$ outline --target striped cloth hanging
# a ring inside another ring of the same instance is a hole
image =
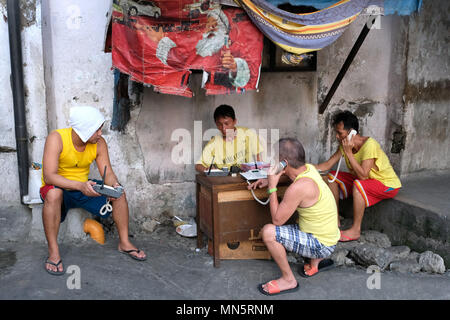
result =
[[[267,1],[261,0],[235,0],[247,13],[253,22],[260,30],[267,37],[284,50],[298,55],[313,51],[319,50],[329,45],[338,39],[346,29],[350,23],[352,23],[363,10],[371,5],[375,5],[379,7],[383,6],[383,0],[342,0],[324,9],[310,13],[300,14],[291,13],[280,9],[271,4]]]

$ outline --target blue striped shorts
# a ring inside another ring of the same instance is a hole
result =
[[[310,233],[302,232],[299,228],[298,224],[293,224],[291,225],[276,226],[276,241],[282,244],[286,249],[288,251],[296,253],[303,257],[314,258],[325,258],[330,256],[335,249],[336,245],[330,246],[325,246]]]

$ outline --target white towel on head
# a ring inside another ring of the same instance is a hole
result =
[[[77,107],[72,107],[70,110],[70,117],[69,124],[78,135],[85,144],[89,139],[101,126],[105,121],[105,119],[98,109],[88,106],[81,106]]]

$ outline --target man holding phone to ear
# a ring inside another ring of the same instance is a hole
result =
[[[376,140],[370,137],[364,137],[359,134],[359,125],[357,117],[349,111],[343,111],[335,115],[333,119],[332,124],[336,133],[336,137],[340,144],[338,149],[328,161],[316,165],[317,170],[326,171],[332,168],[343,156],[350,172],[339,172],[333,171],[329,172],[328,177],[329,186],[333,193],[337,206],[340,198],[353,197],[353,224],[351,228],[347,230],[341,231],[341,237],[339,241],[344,242],[358,240],[361,232],[361,226],[365,208],[373,205],[384,199],[393,198],[401,187],[401,182],[392,167],[388,158]],[[356,131],[356,134],[351,134],[352,130]]]
[[[296,291],[299,287],[287,260],[286,251],[294,252],[304,257],[310,258],[310,262],[305,264],[299,271],[303,277],[310,277],[331,266],[333,261],[327,258],[333,253],[340,236],[337,221],[337,207],[332,193],[314,166],[305,162],[305,151],[301,143],[296,138],[282,138],[278,143],[279,154],[278,158],[286,164],[283,168],[272,167],[269,171],[267,179],[261,179],[250,185],[248,189],[262,188],[267,187],[270,200],[270,210],[272,223],[264,226],[261,232],[262,238],[270,253],[280,269],[282,274],[279,279],[260,284],[258,288],[260,292],[266,295],[272,295]],[[284,194],[282,201],[278,202],[277,187],[280,177],[284,174],[293,181]],[[298,211],[298,224],[284,225],[294,213]]]

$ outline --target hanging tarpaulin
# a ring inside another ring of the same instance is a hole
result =
[[[381,1],[384,8],[384,15],[390,15],[394,14],[403,15],[409,15],[420,10],[423,0],[385,0]],[[282,4],[288,3],[294,6],[311,6],[317,9],[323,9],[331,6],[338,2],[337,0],[268,0],[266,1],[275,6]]]
[[[262,55],[263,35],[253,24],[244,11],[239,8],[223,8],[217,3],[207,0],[163,0],[159,1],[137,0],[114,0],[113,8],[112,41],[112,54],[113,66],[122,72],[131,76],[132,80],[152,85],[157,92],[192,97],[192,92],[188,86],[189,76],[194,69],[204,71],[202,85],[206,90],[206,94],[222,94],[257,89]]]
[[[278,8],[267,1],[261,0],[236,0],[246,11],[252,20],[265,35],[277,45],[289,52],[296,54],[301,54],[322,49],[337,40],[351,23],[355,20],[362,10],[371,5],[378,5],[383,2],[380,0],[345,0],[336,2],[332,5],[322,10],[309,13],[296,14],[285,11]]]

